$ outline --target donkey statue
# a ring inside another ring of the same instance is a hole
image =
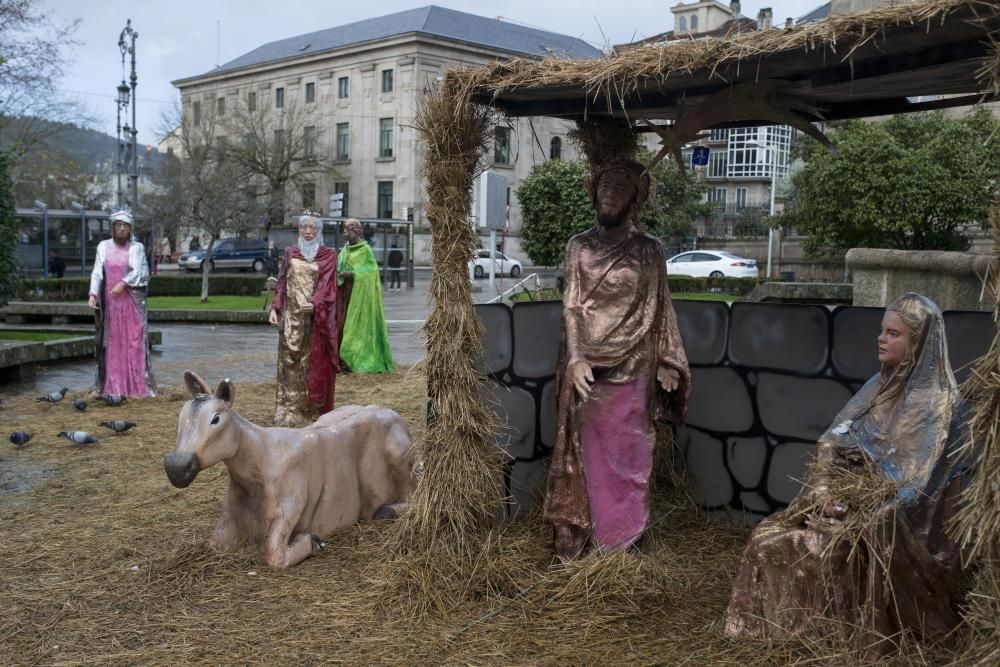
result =
[[[380,406],[343,406],[323,415],[310,426],[302,428],[259,427],[232,410],[235,388],[227,378],[220,383],[214,394],[199,375],[186,370],[184,380],[193,398],[180,411],[176,449],[164,458],[165,473],[174,487],[186,488],[200,471],[223,461],[229,472],[229,484],[224,497],[220,518],[210,542],[212,547],[221,551],[244,541],[264,545],[264,562],[280,570],[296,564],[323,549],[322,537],[362,519],[395,518],[405,507],[416,484],[410,433],[401,415]]]

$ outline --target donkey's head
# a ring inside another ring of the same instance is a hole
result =
[[[176,449],[164,457],[164,467],[169,480],[175,487],[183,488],[189,485],[200,471],[234,455],[237,449],[239,426],[231,408],[235,390],[229,379],[223,380],[213,395],[205,381],[192,371],[184,371],[185,383],[193,398],[180,411]]]

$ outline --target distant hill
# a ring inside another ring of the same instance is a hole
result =
[[[9,150],[15,141],[26,132],[34,137],[35,150],[52,154],[61,154],[76,163],[82,171],[89,172],[100,165],[116,159],[117,143],[116,137],[92,129],[35,118],[19,118],[17,119],[0,119],[0,150]],[[155,151],[146,152],[144,144],[139,145],[140,154],[158,162],[159,154],[152,155]]]

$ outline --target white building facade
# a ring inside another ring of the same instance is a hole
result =
[[[329,173],[318,174],[308,185],[286,194],[291,208],[306,207],[328,212],[331,193],[343,193],[345,215],[364,218],[411,219],[418,231],[426,230],[423,176],[424,148],[413,125],[415,116],[428,91],[450,68],[483,65],[503,58],[565,54],[575,58],[600,56],[602,52],[578,39],[438,7],[426,7],[269,43],[211,72],[174,81],[182,97],[182,112],[190,122],[209,109],[220,114],[239,105],[269,105],[277,118],[286,109],[296,108],[304,117],[305,138],[333,165]],[[554,157],[572,160],[576,155],[566,136],[572,124],[545,118],[518,118],[497,126],[490,167],[508,179],[510,209],[506,251],[519,254],[520,212],[513,191],[534,165]],[[419,264],[422,244],[417,246]]]

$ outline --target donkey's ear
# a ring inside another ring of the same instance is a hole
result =
[[[184,373],[184,380],[187,387],[192,396],[195,397],[201,394],[207,395],[212,392],[207,384],[202,378],[192,371],[186,370]]]
[[[225,402],[227,406],[231,406],[235,396],[235,389],[234,385],[229,378],[226,378],[221,381],[215,393],[215,397]]]

